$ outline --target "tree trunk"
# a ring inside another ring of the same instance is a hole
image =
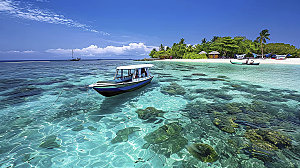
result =
[[[261,48],[262,58],[264,58],[263,53],[263,44],[261,40]]]

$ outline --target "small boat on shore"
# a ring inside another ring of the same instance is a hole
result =
[[[252,61],[248,62],[250,61],[244,62],[233,62],[230,60],[231,65],[232,64],[243,65],[258,65],[261,63],[255,63],[254,61],[250,62]]]
[[[120,66],[116,68],[116,73],[114,79],[109,81],[98,81],[97,83],[89,85],[89,87],[91,87],[100,94],[104,96],[109,97],[138,89],[150,83],[153,78],[150,73],[150,68],[154,66],[153,64],[141,64],[139,65]]]

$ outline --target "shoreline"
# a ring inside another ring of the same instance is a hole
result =
[[[192,62],[209,63],[226,63],[230,64],[230,60],[232,60],[234,62],[245,62],[246,59],[242,60],[234,59],[166,59],[162,60],[155,60],[153,61],[158,61],[175,62]],[[296,65],[300,65],[300,58],[288,58],[284,60],[266,59],[254,59],[253,58],[254,62],[258,62],[261,64],[283,64]]]

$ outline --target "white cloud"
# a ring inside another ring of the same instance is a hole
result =
[[[85,24],[79,23],[71,19],[66,18],[62,15],[59,15],[55,13],[49,11],[43,10],[36,8],[32,8],[32,6],[27,4],[16,1],[8,0],[0,0],[0,12],[12,15],[12,16],[24,19],[36,21],[40,22],[44,22],[54,24],[59,24],[66,25],[72,27],[76,27],[86,31],[88,31],[102,34],[103,35],[109,35],[109,33],[104,32],[93,29],[89,26]]]
[[[147,46],[143,43],[129,43],[131,44],[120,46],[108,46],[103,48],[99,47],[96,45],[91,45],[85,48],[79,49],[74,49],[74,53],[77,55],[87,56],[104,55],[102,54],[113,55],[125,55],[129,54],[138,55],[145,55],[149,53],[153,48],[157,48],[153,46]],[[64,55],[68,54],[70,55],[72,51],[72,49],[63,49],[60,48],[56,49],[49,49],[45,51],[47,52],[56,54],[60,54]]]
[[[25,50],[25,51],[22,52],[24,53],[35,53],[36,51],[29,50]]]
[[[13,8],[11,4],[10,6],[10,2],[6,1],[1,1],[0,4],[0,11],[11,11],[15,9]]]
[[[14,53],[19,54],[27,54],[36,53],[36,51],[30,50],[18,51],[20,50],[11,50],[9,51],[0,51],[0,53],[6,53],[10,54]]]
[[[35,0],[38,2],[50,2],[47,0]]]

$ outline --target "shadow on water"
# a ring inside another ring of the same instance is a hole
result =
[[[98,121],[102,119],[107,114],[117,113],[122,111],[122,108],[124,108],[125,103],[134,101],[138,101],[135,98],[139,97],[145,93],[152,90],[156,87],[160,87],[159,86],[157,82],[153,82],[149,84],[148,85],[131,92],[125,93],[111,97],[105,97],[104,101],[103,101],[98,110],[89,114],[89,119],[90,119],[97,122]]]

